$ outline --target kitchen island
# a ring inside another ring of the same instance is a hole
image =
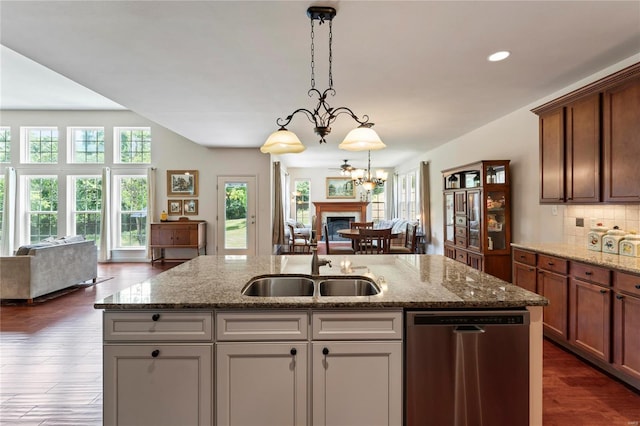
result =
[[[201,256],[97,302],[94,307],[104,310],[104,424],[171,424],[171,416],[185,424],[295,424],[379,423],[376,419],[385,418],[384,424],[402,425],[404,314],[411,310],[450,310],[462,312],[488,310],[528,310],[530,315],[529,338],[529,418],[532,425],[541,424],[542,366],[542,307],[548,302],[545,298],[444,257],[431,255],[325,256],[333,265],[320,267],[320,277],[363,278],[376,283],[381,292],[371,296],[322,296],[316,291],[310,296],[280,297],[261,297],[242,295],[242,288],[255,277],[273,276],[311,276],[311,256],[279,256],[233,257]],[[331,375],[325,370],[329,364],[337,368]]]

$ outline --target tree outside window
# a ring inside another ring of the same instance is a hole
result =
[[[296,221],[307,225],[311,224],[310,211],[310,179],[305,179],[303,180],[295,180],[295,217]]]
[[[30,163],[36,163],[53,164],[58,163],[58,129],[45,127],[37,128],[25,128],[23,133],[26,147],[25,152],[25,162]]]
[[[146,246],[147,237],[146,232],[147,210],[147,181],[146,177],[138,176],[120,176],[118,186],[120,201],[118,246],[124,248],[134,248]]]
[[[71,159],[73,163],[104,163],[105,157],[104,128],[100,127],[92,128],[75,128],[69,128],[68,144],[71,150]]]
[[[150,128],[116,128],[116,134],[118,151],[116,155],[116,162],[123,163],[151,163],[151,133]]]
[[[74,191],[73,196],[73,208],[71,213],[72,227],[76,235],[82,235],[88,240],[94,240],[99,247],[102,203],[102,178],[94,176],[92,177],[72,177]]]
[[[29,208],[27,214],[29,221],[29,242],[35,243],[48,238],[57,238],[58,203],[58,181],[56,177],[27,177],[28,193],[28,204]]]
[[[11,163],[11,133],[9,127],[0,127],[0,163]]]

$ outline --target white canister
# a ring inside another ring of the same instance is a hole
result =
[[[619,254],[621,255],[635,257],[640,257],[640,235],[639,235],[632,231],[630,234],[625,235],[624,239],[620,241],[619,246]]]
[[[602,237],[606,234],[607,230],[600,222],[594,227],[590,231],[587,235],[587,245],[589,250],[602,251]]]
[[[607,231],[607,234],[602,237],[602,250],[604,253],[615,254],[619,254],[619,244],[621,240],[625,238],[625,231],[621,230],[616,227],[614,229]]]

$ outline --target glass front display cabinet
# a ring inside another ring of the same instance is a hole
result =
[[[511,278],[511,225],[509,160],[490,160],[475,163],[441,171],[443,176],[445,255],[451,258],[510,282]]]

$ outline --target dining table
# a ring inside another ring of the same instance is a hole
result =
[[[361,239],[360,238],[360,229],[356,228],[346,228],[344,229],[340,229],[335,232],[339,235],[344,238],[349,238],[352,242],[352,247],[356,250],[358,245],[357,240]],[[392,240],[399,237],[401,233],[391,231],[390,237]]]

